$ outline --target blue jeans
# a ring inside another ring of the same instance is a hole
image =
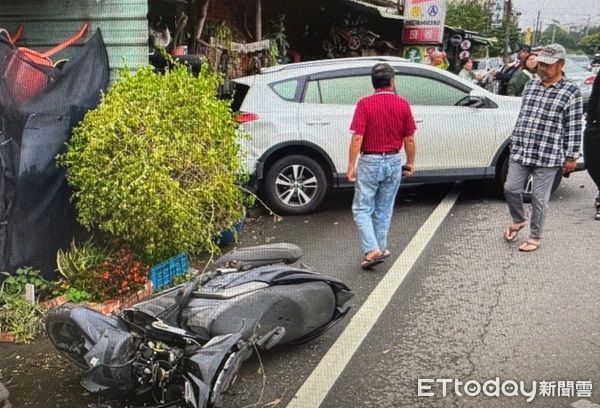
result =
[[[387,247],[387,237],[392,215],[396,195],[401,183],[402,169],[402,163],[400,154],[392,155],[361,155],[358,160],[357,169],[357,177],[352,208],[354,219],[359,231],[362,251],[365,254],[378,249],[383,252]]]

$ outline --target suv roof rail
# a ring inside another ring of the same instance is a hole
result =
[[[352,57],[332,59],[317,60],[295,63],[278,65],[261,69],[260,74],[264,73],[279,72],[285,70],[309,67],[315,65],[334,65],[344,63],[350,61],[373,61],[386,62],[409,61],[408,59],[394,56],[368,56],[366,57]]]

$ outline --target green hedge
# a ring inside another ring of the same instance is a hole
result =
[[[74,196],[80,223],[91,230],[97,228],[119,243],[126,243],[145,261],[155,263],[182,251],[193,253],[203,250],[219,252],[212,237],[240,220],[244,196],[237,183],[241,163],[237,138],[237,126],[227,102],[218,99],[215,93],[221,79],[204,67],[198,77],[194,77],[184,65],[176,64],[164,74],[155,73],[151,67],[142,68],[134,74],[125,71],[103,99],[99,107],[89,113],[75,130],[66,153],[59,159],[67,168],[67,179],[74,188]]]

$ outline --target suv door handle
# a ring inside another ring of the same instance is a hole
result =
[[[417,123],[421,123],[424,121],[421,119],[415,119],[415,122]]]
[[[330,121],[328,121],[317,119],[318,120],[307,121],[306,124],[310,126],[319,125],[326,125],[330,124]]]

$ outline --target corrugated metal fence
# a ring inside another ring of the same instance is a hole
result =
[[[108,51],[112,78],[115,69],[124,68],[134,69],[148,64],[148,24],[147,20],[148,4],[146,0],[0,0],[0,28],[6,28],[10,33],[14,34],[19,24],[24,24],[24,32],[18,44],[39,51],[48,49],[62,42],[76,33],[84,22],[88,22],[90,27],[86,35],[79,43],[87,41],[97,28],[101,29]],[[53,61],[68,58],[72,50],[66,49],[52,57]]]

